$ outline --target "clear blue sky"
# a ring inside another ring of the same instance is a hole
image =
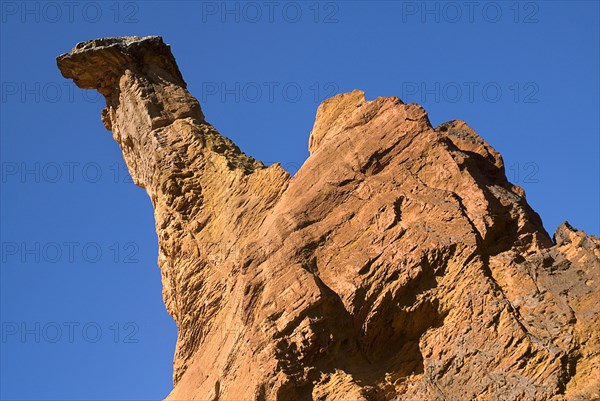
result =
[[[434,126],[450,119],[464,119],[503,155],[510,180],[521,185],[551,234],[564,219],[589,233],[599,235],[599,2],[480,2],[472,9],[469,2],[281,2],[273,9],[268,2],[241,3],[203,2],[2,2],[1,36],[1,142],[2,182],[1,205],[1,398],[7,400],[157,400],[170,392],[176,328],[162,301],[152,207],[145,191],[128,182],[120,151],[99,120],[104,101],[95,93],[81,91],[60,76],[54,58],[81,41],[99,37],[127,35],[161,35],[171,47],[192,93],[200,100],[207,119],[249,154],[268,163],[279,161],[293,173],[307,156],[307,140],[319,101],[333,94],[362,88],[369,99],[392,95],[425,105]]]

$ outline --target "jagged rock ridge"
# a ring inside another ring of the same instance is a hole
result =
[[[600,398],[599,289],[600,240],[564,224],[557,229],[554,242],[547,234],[538,215],[527,205],[523,190],[507,181],[501,156],[461,120],[432,127],[423,108],[392,97],[367,101],[360,90],[338,95],[320,104],[309,142],[310,156],[293,178],[277,164],[268,167],[246,155],[205,120],[197,100],[190,95],[169,48],[159,36],[98,39],[82,43],[56,60],[63,75],[83,88],[96,88],[107,98],[102,120],[119,144],[134,182],[147,190],[154,206],[165,304],[180,329],[174,363],[174,388],[167,400],[291,400],[591,400]]]

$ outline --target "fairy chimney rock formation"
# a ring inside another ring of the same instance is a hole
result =
[[[102,120],[120,146],[134,182],[146,190],[154,206],[164,300],[179,329],[174,362],[174,389],[166,400],[258,401],[525,400],[591,400],[600,398],[599,281],[600,240],[563,223],[551,239],[538,216],[528,205],[522,189],[507,181],[501,156],[463,121],[453,120],[432,128],[424,108],[392,97],[368,101],[360,90],[338,95],[321,103],[309,140],[310,156],[293,178],[277,164],[269,167],[247,155],[206,121],[197,100],[189,92],[169,48],[160,37],[103,38],[82,43],[56,60],[61,73],[82,88],[95,88],[107,98]]]

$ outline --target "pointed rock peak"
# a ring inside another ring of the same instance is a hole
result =
[[[452,120],[441,124],[434,129],[444,135],[458,148],[464,151],[472,152],[481,156],[493,164],[496,168],[501,169],[504,165],[501,155],[480,136],[464,121],[460,120]]]
[[[576,229],[571,226],[568,221],[564,221],[561,225],[558,226],[555,233],[553,237],[554,242],[559,246],[571,243],[577,234],[579,230]]]
[[[397,123],[409,121],[415,122],[425,128],[430,126],[426,111],[420,106],[414,103],[404,104],[397,96],[379,97],[371,101],[366,100],[364,92],[359,89],[348,93],[339,94],[323,102],[318,108],[314,125],[309,138],[309,151],[312,155],[327,141],[334,138],[340,133],[355,127],[360,127],[385,114],[383,123],[391,119]],[[360,130],[351,134],[353,140],[362,135]]]
[[[322,102],[318,108],[315,122],[309,140],[309,152],[313,154],[329,130],[336,126],[336,122],[344,120],[358,108],[367,103],[364,92],[360,90],[355,90],[348,93],[339,94]]]

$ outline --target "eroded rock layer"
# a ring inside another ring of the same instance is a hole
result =
[[[174,362],[174,389],[167,400],[346,401],[431,400],[589,400],[600,398],[599,281],[600,240],[563,224],[551,240],[537,215],[527,204],[523,190],[507,181],[501,156],[463,121],[451,121],[432,128],[424,108],[392,97],[367,101],[361,90],[338,95],[320,104],[309,142],[310,156],[293,178],[277,164],[268,167],[248,156],[206,122],[198,102],[189,92],[168,46],[158,37],[103,38],[82,43],[56,60],[62,74],[83,88],[96,88],[107,98],[102,120],[120,146],[134,182],[147,190],[154,206],[164,301],[179,330]]]

